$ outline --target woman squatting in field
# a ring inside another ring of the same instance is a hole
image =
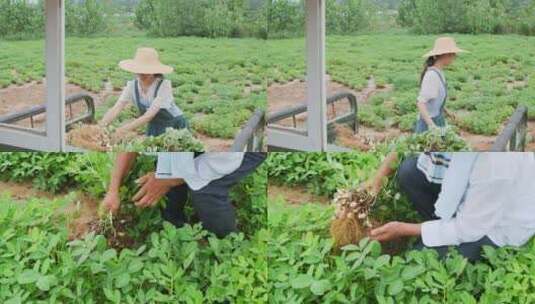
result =
[[[424,153],[416,157],[404,159],[397,172],[397,180],[401,190],[407,197],[422,219],[424,223],[413,223],[391,222],[371,231],[371,238],[380,241],[387,241],[409,236],[419,237],[416,249],[430,248],[436,250],[442,258],[448,253],[449,247],[453,246],[458,252],[472,261],[480,260],[483,246],[501,247],[506,246],[523,246],[535,233],[535,153],[480,153],[458,152],[456,153]],[[386,176],[393,174],[392,165],[397,159],[396,154],[391,154],[373,179],[366,185],[370,192],[378,193]]]
[[[146,136],[158,136],[164,133],[167,128],[183,129],[188,127],[188,123],[182,111],[176,104],[174,100],[172,85],[170,80],[166,80],[163,75],[173,72],[173,68],[161,63],[157,51],[151,48],[139,48],[134,59],[126,60],[120,62],[119,67],[124,70],[136,74],[136,78],[128,82],[117,102],[104,116],[100,123],[100,125],[105,127],[112,123],[126,107],[132,104],[138,109],[139,117],[132,121],[125,124],[116,130],[115,138],[122,138],[126,135],[142,126],[147,125]]]

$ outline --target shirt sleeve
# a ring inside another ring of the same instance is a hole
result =
[[[194,159],[194,153],[190,152],[177,152],[175,153],[159,153],[156,177],[160,179],[174,179],[179,178],[183,179],[190,188],[195,191],[203,188],[211,182],[234,172],[240,167],[245,153],[219,152],[205,153]]]
[[[169,109],[172,107],[172,103],[174,103],[174,99],[172,89],[172,85],[170,80],[164,80],[161,85],[156,98],[151,104],[151,108],[156,108],[157,110],[162,109]]]
[[[455,217],[448,220],[435,220],[422,223],[422,240],[424,244],[429,247],[457,245],[464,243],[477,241],[487,235],[490,230],[502,219],[505,206],[509,198],[509,190],[513,189],[514,179],[505,176],[493,174],[499,171],[488,162],[483,160],[477,162],[470,179],[470,184],[463,203],[459,208]]]
[[[134,87],[133,89],[134,84],[132,81],[128,81],[119,98],[117,101],[117,103],[121,103],[126,104],[132,103],[134,99],[133,94]]]
[[[436,73],[427,71],[424,76],[421,87],[419,95],[417,99],[419,103],[420,102],[424,103],[436,98],[439,96],[441,83],[439,77]]]

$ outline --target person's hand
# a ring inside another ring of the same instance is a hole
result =
[[[146,208],[154,206],[159,200],[169,192],[172,187],[178,186],[184,183],[182,179],[157,179],[154,173],[149,173],[144,176],[138,179],[137,182],[141,187],[139,191],[137,192],[133,198],[135,205],[140,208]]]
[[[115,214],[119,211],[120,205],[120,198],[119,191],[111,190],[106,195],[101,205],[104,211],[109,212],[113,213],[111,214]]]
[[[371,230],[370,234],[370,238],[381,242],[395,240],[407,236],[417,236],[421,234],[421,228],[420,224],[415,224],[398,222],[390,222],[378,228]]]

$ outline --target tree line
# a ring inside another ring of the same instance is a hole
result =
[[[277,38],[303,36],[305,23],[304,0],[103,0],[66,0],[66,30],[68,35],[85,36],[106,34],[114,17],[118,15],[126,16],[140,30],[154,36],[164,37],[187,36],[218,37],[238,37]],[[514,33],[526,35],[535,35],[535,0],[326,0],[326,15],[327,33],[342,35],[377,31],[381,25],[391,28],[403,28],[418,34],[432,34],[453,32],[479,34],[484,33],[499,34]],[[42,37],[44,32],[43,0],[0,0],[0,38],[24,39]]]

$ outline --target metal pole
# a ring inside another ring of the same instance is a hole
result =
[[[308,117],[307,121],[308,129],[308,136],[312,142],[314,151],[326,151],[327,147],[327,130],[326,107],[325,62],[325,0],[306,0],[306,20],[307,74],[307,101]]]
[[[56,151],[63,151],[65,145],[64,140],[65,126],[64,103],[65,97],[64,74],[64,5],[63,0],[46,0],[46,45],[45,49],[46,69],[46,112],[46,133],[47,139],[50,144],[47,150]]]

